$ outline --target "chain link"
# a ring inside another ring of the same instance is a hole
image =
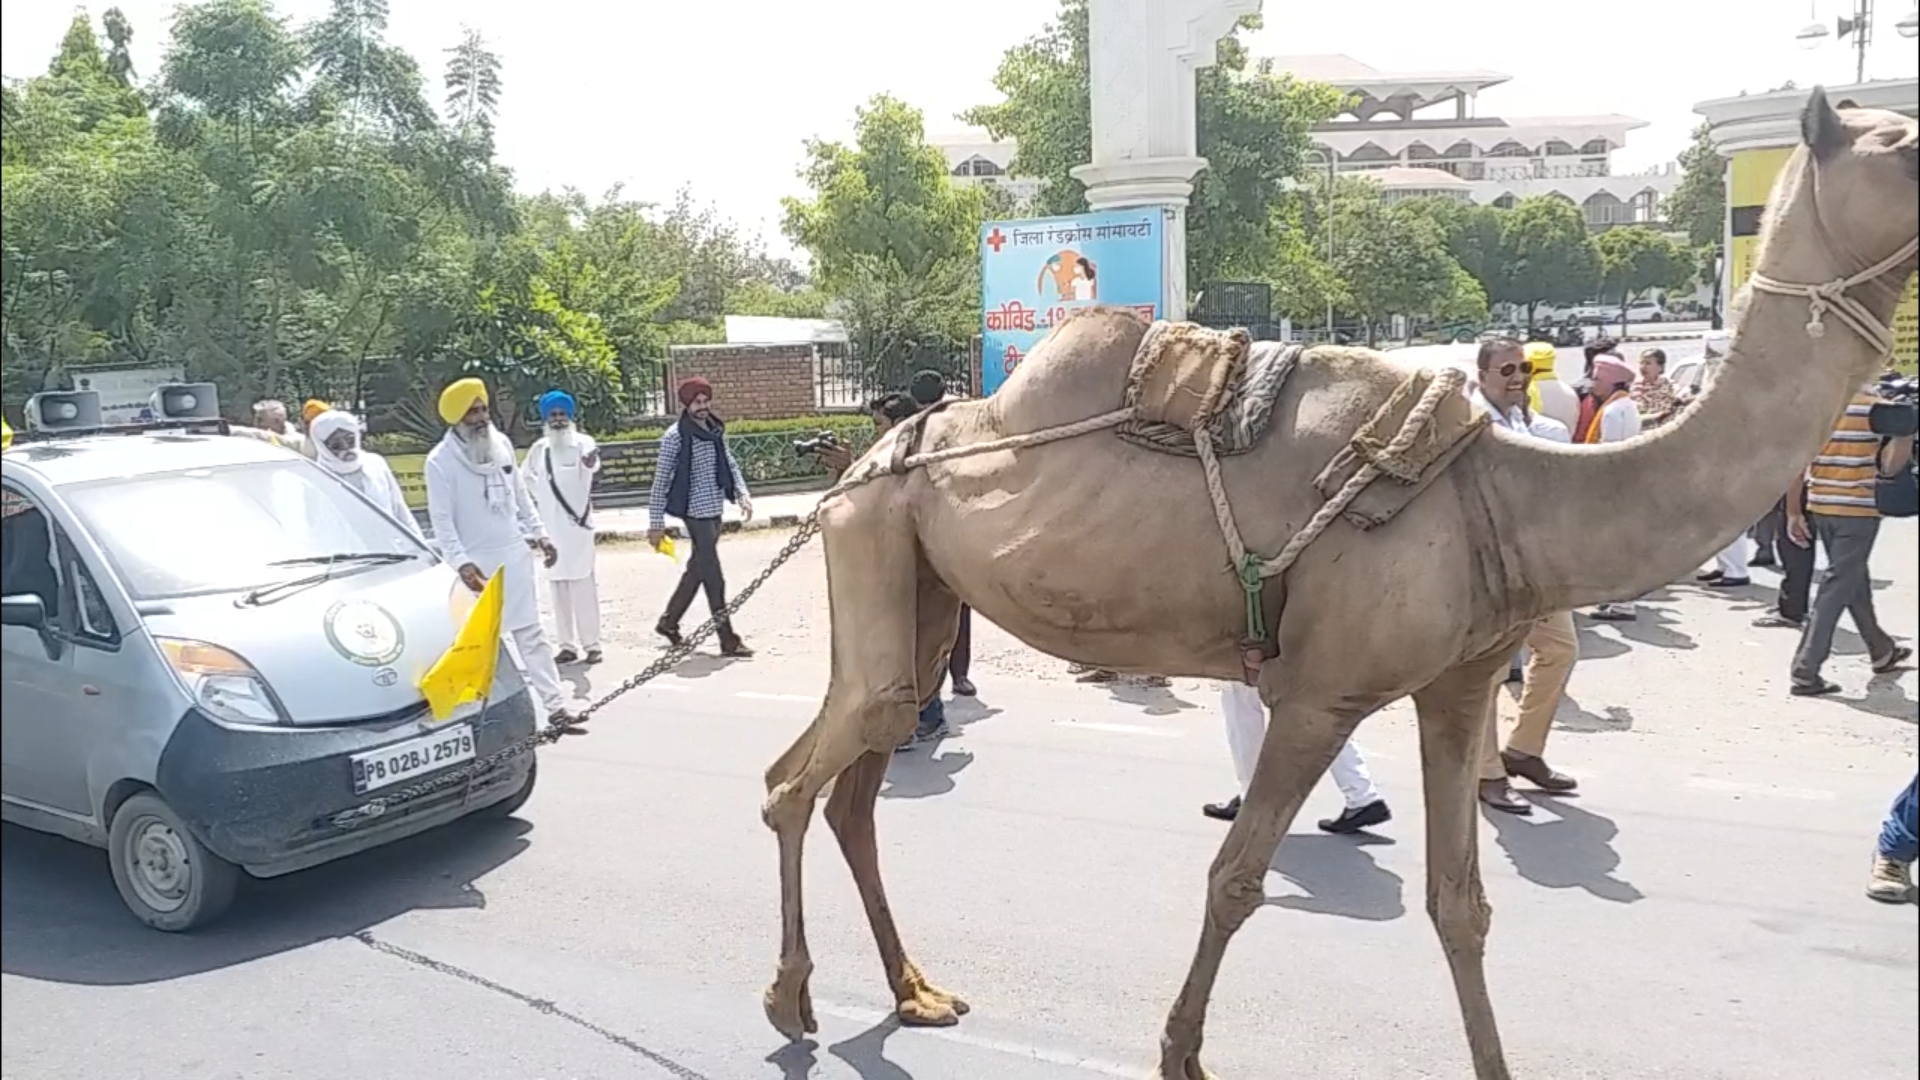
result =
[[[390,810],[451,787],[464,784],[507,761],[566,736],[586,733],[583,726],[599,709],[681,664],[726,622],[755,594],[760,587],[819,532],[819,508],[817,504],[767,566],[723,608],[636,674],[628,678],[578,712],[551,717],[544,727],[464,766],[376,798],[356,808],[333,815],[330,822],[337,828],[350,829],[382,817]]]

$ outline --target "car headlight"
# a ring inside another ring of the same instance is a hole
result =
[[[451,587],[448,599],[448,609],[452,625],[456,633],[465,625],[466,620],[478,603],[478,595],[470,589],[456,576]]]
[[[288,723],[288,718],[263,677],[252,665],[229,649],[197,640],[157,637],[157,641],[170,665],[197,704],[217,719],[233,723],[274,725]]]

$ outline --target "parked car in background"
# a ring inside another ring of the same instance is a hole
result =
[[[389,807],[379,799],[488,757],[534,733],[538,717],[514,653],[503,645],[491,696],[441,722],[432,717],[416,684],[448,648],[473,596],[412,532],[302,456],[271,444],[176,422],[18,437],[0,457],[4,566],[0,566],[0,694],[4,695],[0,803],[6,821],[107,849],[113,880],[129,910],[150,927],[177,932],[204,925],[227,909],[242,875],[283,875],[416,834],[472,813],[510,814],[526,802],[536,782],[532,753],[506,757],[459,783]]]

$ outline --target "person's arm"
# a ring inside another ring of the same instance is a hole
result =
[[[745,477],[733,452],[730,445],[722,443],[726,453],[728,466],[732,474],[736,491],[736,497],[735,502],[750,516],[751,495]]]
[[[1907,468],[1912,460],[1913,441],[1912,437],[1902,438],[1895,437],[1884,441],[1878,456],[1879,476],[1887,478],[1894,477]]]
[[[1794,478],[1785,498],[1785,509],[1786,529],[1789,539],[1798,546],[1809,547],[1812,541],[1812,535],[1806,516],[1805,504],[1808,473],[1804,470]]]
[[[424,541],[417,518],[406,502],[405,495],[390,468],[383,459],[378,462],[385,473],[387,489],[390,495],[389,513],[413,536]]]
[[[649,499],[649,532],[658,533],[664,531],[667,496],[673,481],[681,444],[681,437],[678,426],[669,428],[660,439],[654,477]]]
[[[578,437],[581,441],[581,465],[589,475],[597,475],[601,467],[601,461],[597,442],[591,437],[583,434]]]
[[[456,495],[453,479],[430,458],[426,464],[424,473],[427,495],[429,523],[444,560],[457,570],[472,563],[462,542],[454,520],[452,509]]]
[[[545,545],[548,539],[544,525],[533,503],[527,484],[523,482],[510,485],[515,501],[516,518],[523,537],[530,543]],[[524,461],[521,466],[523,473],[528,468]]]
[[[523,483],[517,486],[523,487],[537,505],[542,499],[540,492],[545,483],[546,477],[544,469],[545,453],[545,440],[538,440],[530,447],[520,473]]]

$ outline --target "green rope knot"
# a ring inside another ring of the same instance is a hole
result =
[[[1239,578],[1246,595],[1247,609],[1247,637],[1250,642],[1265,642],[1267,635],[1261,599],[1264,582],[1262,574],[1262,561],[1258,555],[1248,552],[1243,558],[1238,570]]]

